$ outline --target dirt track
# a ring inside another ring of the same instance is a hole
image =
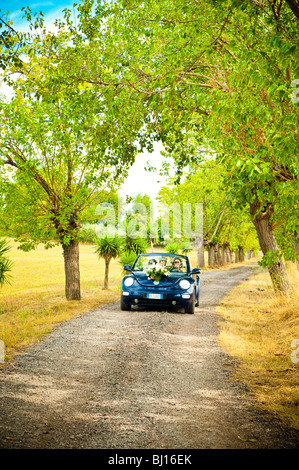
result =
[[[41,341],[18,356],[15,363],[0,372],[0,448],[21,449],[60,449],[65,448],[86,449],[274,449],[299,447],[299,432],[282,426],[279,420],[253,407],[246,386],[229,380],[236,364],[219,346],[217,340],[220,319],[215,313],[214,308],[227,291],[256,272],[258,266],[244,266],[240,268],[201,274],[201,299],[194,315],[147,311],[121,312],[117,303],[107,306],[61,325]]]

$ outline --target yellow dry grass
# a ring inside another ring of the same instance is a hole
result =
[[[4,342],[6,359],[10,361],[20,349],[31,344],[52,330],[53,326],[106,304],[119,300],[122,272],[122,268],[117,259],[110,262],[109,278],[109,290],[103,290],[104,266],[104,260],[99,260],[94,251],[94,247],[89,244],[80,244],[80,253],[81,301],[66,301],[64,291],[64,268],[62,250],[60,246],[47,250],[40,244],[35,251],[25,252],[18,249],[18,245],[11,240],[12,249],[9,253],[9,257],[14,263],[12,284],[4,286],[0,291],[0,340]],[[197,266],[197,258],[196,249],[188,254],[193,267]],[[166,251],[162,248],[154,247],[155,252]]]
[[[280,296],[274,294],[269,276],[266,272],[253,277],[229,293],[222,302],[216,312],[227,321],[221,321],[220,343],[239,363],[235,378],[247,384],[256,398],[259,405],[276,414],[290,425],[299,429],[299,295],[298,290],[299,272],[296,265],[289,263],[288,270],[293,289],[292,294],[286,297]]]
[[[32,343],[45,334],[49,333],[55,325],[105,304],[118,300],[120,292],[120,282],[122,275],[122,268],[116,259],[110,262],[109,290],[103,290],[104,260],[99,260],[92,245],[80,244],[80,268],[82,301],[66,301],[64,291],[64,268],[62,251],[61,246],[46,250],[41,245],[35,250],[27,253],[17,249],[17,245],[11,240],[12,249],[9,254],[10,259],[14,262],[12,285],[4,285],[0,292],[0,338],[4,343],[6,359],[12,359],[13,355],[21,348]]]

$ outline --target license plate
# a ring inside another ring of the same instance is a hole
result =
[[[163,294],[161,294],[149,293],[148,295],[147,293],[147,298],[150,299],[161,299],[163,298]]]

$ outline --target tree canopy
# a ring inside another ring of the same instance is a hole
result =
[[[132,116],[120,121],[115,115],[113,96],[100,94],[97,85],[80,81],[65,84],[63,72],[69,70],[65,62],[72,64],[72,53],[76,58],[76,67],[82,57],[75,52],[76,38],[72,36],[73,32],[61,24],[57,33],[22,34],[22,42],[19,48],[20,61],[7,62],[4,77],[14,90],[10,101],[2,100],[0,104],[1,133],[0,140],[0,159],[3,195],[1,204],[4,209],[6,231],[13,225],[14,233],[24,249],[34,248],[40,242],[50,246],[54,241],[63,246],[66,274],[66,295],[68,299],[80,299],[78,239],[80,228],[88,207],[101,190],[114,188],[122,182],[135,158],[140,127]],[[141,146],[145,140],[141,137]]]
[[[106,27],[110,32],[111,39],[117,37],[120,45],[118,52],[123,59],[122,84],[130,84],[146,101],[154,123],[167,150],[176,160],[179,172],[187,163],[204,159],[205,152],[214,152],[227,169],[227,186],[237,199],[240,207],[249,204],[251,216],[257,230],[261,246],[275,286],[279,290],[284,290],[287,285],[284,281],[285,275],[273,228],[282,224],[287,217],[287,237],[291,240],[287,251],[282,248],[284,256],[289,257],[296,240],[298,216],[298,105],[291,98],[291,84],[298,74],[298,20],[291,2],[281,1],[269,1],[265,2],[225,0],[217,2],[209,1],[173,1],[163,0],[158,2],[118,1],[110,3],[106,11]]]
[[[147,0],[127,0],[99,1],[87,0],[77,4],[78,18],[77,27],[71,20],[71,12],[66,10],[64,21],[57,21],[58,33],[45,33],[41,16],[32,21],[43,31],[37,35],[2,35],[2,49],[4,53],[5,79],[29,99],[28,92],[38,100],[49,102],[65,92],[78,94],[87,107],[92,99],[101,110],[100,116],[105,118],[99,127],[113,137],[109,142],[112,153],[138,142],[142,149],[146,144],[150,149],[153,139],[161,139],[168,155],[176,160],[178,178],[187,164],[205,160],[207,154],[214,154],[217,161],[224,167],[227,191],[236,202],[236,207],[248,207],[275,289],[285,291],[288,285],[281,256],[295,260],[298,255],[298,106],[294,84],[299,76],[298,55],[298,3],[292,0],[182,0]],[[11,75],[20,72],[21,79],[13,83]],[[132,159],[123,154],[121,158],[126,163]],[[32,20],[30,10],[27,17]]]

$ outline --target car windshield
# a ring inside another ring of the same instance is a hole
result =
[[[161,268],[165,268],[170,274],[187,273],[187,263],[186,258],[179,255],[158,255],[152,254],[154,255],[140,255],[135,264],[132,271],[138,271],[140,272],[145,270],[154,266],[157,269]]]

